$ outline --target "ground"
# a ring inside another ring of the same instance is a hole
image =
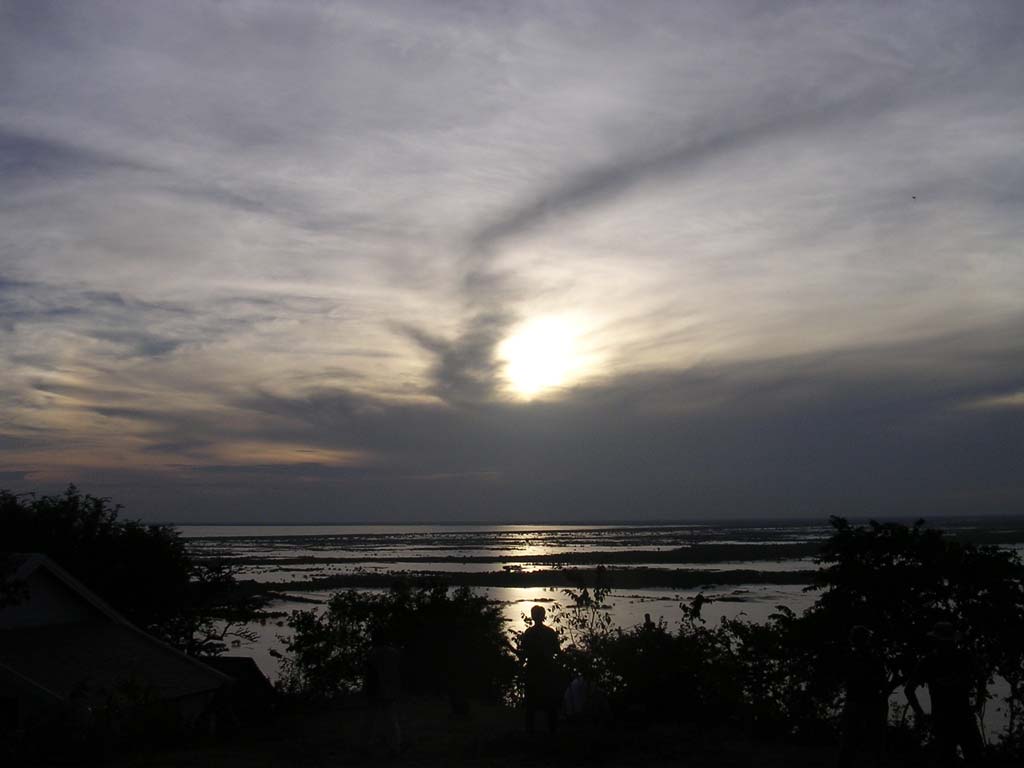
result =
[[[213,766],[228,768],[302,768],[375,765],[414,766],[564,766],[573,765],[711,768],[750,767],[835,766],[835,752],[830,746],[811,747],[788,744],[783,740],[757,741],[742,737],[736,729],[707,730],[662,726],[639,727],[608,724],[600,728],[565,726],[558,735],[548,735],[540,725],[537,735],[525,734],[521,712],[499,707],[477,707],[469,719],[452,718],[445,703],[429,699],[414,699],[403,702],[401,718],[406,744],[400,755],[390,757],[384,747],[366,745],[367,714],[361,709],[337,709],[281,715],[271,727],[249,729],[233,737],[180,748],[127,755],[114,764],[119,768],[195,768]],[[886,765],[904,765],[893,760]]]

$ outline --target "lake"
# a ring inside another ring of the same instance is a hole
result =
[[[522,628],[532,605],[570,604],[563,589],[592,582],[597,574],[613,587],[605,604],[615,623],[625,628],[644,622],[645,613],[674,627],[682,619],[680,604],[701,593],[710,599],[701,612],[708,623],[739,616],[763,622],[781,605],[800,613],[814,603],[817,594],[804,590],[815,567],[813,553],[832,530],[825,521],[779,520],[689,523],[562,525],[557,524],[465,525],[178,525],[178,530],[195,557],[222,558],[235,564],[239,581],[250,580],[278,596],[267,609],[278,613],[321,608],[335,591],[343,589],[382,591],[396,578],[437,580],[469,586],[499,604],[510,628]],[[1019,551],[1024,547],[1024,519],[943,519],[935,524],[947,531]],[[272,681],[279,677],[279,662],[271,653],[282,654],[288,630],[283,615],[255,628],[261,635],[256,645],[230,649],[229,655],[251,655]],[[991,735],[1001,729],[1005,714],[993,707],[986,712],[985,729]],[[1005,685],[998,680],[991,691],[999,698],[1005,695]]]

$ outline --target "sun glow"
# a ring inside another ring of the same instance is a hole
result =
[[[568,384],[577,377],[582,360],[578,340],[578,331],[571,323],[559,318],[544,318],[527,322],[499,345],[498,356],[504,365],[504,377],[511,392],[522,399],[531,399],[543,393]]]

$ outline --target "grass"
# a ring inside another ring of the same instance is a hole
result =
[[[405,746],[400,755],[390,756],[382,744],[367,744],[366,711],[355,707],[282,714],[271,727],[245,730],[231,737],[185,747],[126,756],[114,764],[122,768],[192,768],[219,766],[226,768],[301,768],[376,765],[415,766],[567,766],[571,765],[660,767],[685,765],[692,768],[743,766],[834,766],[836,752],[830,747],[808,747],[777,741],[753,740],[733,730],[654,725],[646,727],[605,724],[601,727],[565,724],[557,734],[548,734],[539,722],[537,734],[526,734],[521,711],[495,706],[477,706],[469,719],[453,718],[446,704],[436,699],[412,698],[401,703],[401,717]]]

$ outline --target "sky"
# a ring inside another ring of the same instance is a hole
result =
[[[570,521],[1024,513],[1024,5],[1019,2],[673,2],[268,1],[85,3],[0,0],[0,488],[54,493],[69,483],[124,504],[127,517],[180,521]]]

